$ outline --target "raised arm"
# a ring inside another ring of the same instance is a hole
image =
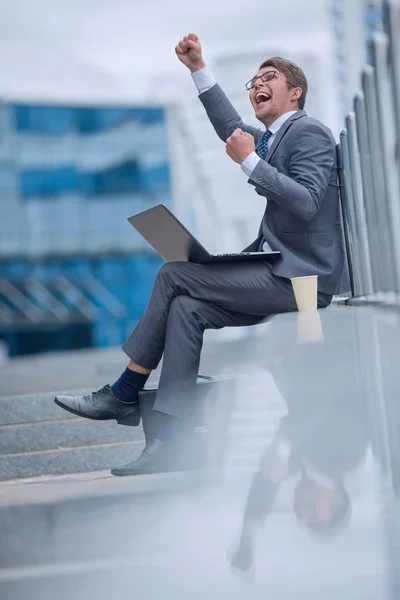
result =
[[[197,35],[191,32],[189,35],[183,37],[179,42],[175,48],[176,55],[181,62],[193,73],[205,67],[206,65],[203,59],[201,43]]]
[[[241,118],[220,87],[215,81],[208,69],[204,60],[200,40],[196,34],[190,33],[189,35],[182,38],[175,48],[175,51],[178,58],[190,71],[197,86],[200,94],[199,97],[216,132],[222,141],[226,142],[235,130],[239,129],[252,135],[257,142],[263,132],[258,128],[246,125]]]

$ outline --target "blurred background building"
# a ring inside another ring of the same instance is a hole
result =
[[[125,338],[140,317],[148,299],[154,277],[162,260],[150,251],[126,220],[128,216],[162,202],[170,205],[171,199],[168,146],[165,109],[157,107],[121,107],[20,104],[3,104],[0,108],[0,251],[1,335],[13,354],[96,345],[103,346],[118,344]]]
[[[0,75],[0,333],[10,355],[89,346],[108,346],[122,343],[143,312],[157,271],[162,261],[127,223],[127,217],[161,202],[168,205],[211,251],[233,251],[243,248],[255,237],[264,207],[241,171],[225,154],[223,143],[215,136],[196,94],[190,75],[174,56],[174,46],[183,35],[194,30],[202,39],[206,60],[244,120],[256,124],[244,85],[267,56],[282,55],[302,65],[311,85],[306,107],[308,113],[324,121],[338,137],[350,99],[360,84],[356,79],[366,56],[366,42],[372,30],[381,27],[381,14],[374,2],[363,0],[308,0],[300,5],[284,0],[274,7],[257,0],[250,5],[240,0],[235,9],[225,0],[213,5],[212,18],[206,2],[200,7],[190,7],[181,0],[166,4],[119,1],[115,2],[24,0],[16,5],[0,1],[0,54],[4,67]]]

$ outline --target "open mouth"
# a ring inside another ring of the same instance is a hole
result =
[[[256,94],[255,100],[257,105],[265,104],[265,103],[270,101],[271,100],[271,96],[268,93],[264,92],[260,92]]]

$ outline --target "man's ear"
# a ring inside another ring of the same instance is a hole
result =
[[[302,88],[300,87],[295,87],[297,88],[293,88],[292,93],[292,99],[297,100],[301,97],[302,93]]]

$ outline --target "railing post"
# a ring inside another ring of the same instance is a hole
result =
[[[355,113],[350,113],[346,119],[346,125],[348,137],[348,144],[349,166],[351,177],[353,196],[355,223],[355,230],[357,238],[357,246],[359,277],[362,295],[368,295],[373,293],[373,289],[371,267],[369,243],[364,203],[363,186],[361,171],[360,157],[357,139],[357,134],[355,117]]]
[[[343,130],[340,135],[340,151],[341,163],[339,167],[339,174],[342,191],[341,195],[342,207],[342,211],[344,223],[351,283],[352,293],[355,297],[363,294],[360,278],[360,265],[358,251],[354,197],[351,181],[350,163],[349,154],[347,131]]]
[[[341,208],[342,222],[344,233],[346,252],[347,262],[349,273],[351,292],[352,296],[356,295],[354,280],[354,268],[353,249],[351,237],[351,224],[349,223],[348,210],[345,187],[343,165],[343,147],[347,141],[344,140],[337,144],[336,148],[337,152],[338,177],[339,185],[339,191]],[[345,138],[347,132],[343,131],[342,134]]]
[[[386,233],[390,243],[392,254],[393,279],[390,291],[400,292],[400,201],[399,197],[400,189],[399,176],[396,163],[396,140],[395,113],[393,101],[393,90],[391,84],[391,75],[389,67],[389,40],[387,36],[381,33],[374,33],[372,44],[372,53],[376,76],[375,80],[377,103],[377,112],[379,123],[379,132],[382,150],[382,161],[380,165],[384,178],[385,196],[388,218],[388,227]]]
[[[374,257],[379,257],[381,250],[381,246],[378,229],[377,204],[375,200],[372,168],[371,151],[371,147],[368,132],[364,94],[360,93],[355,96],[354,102],[355,120],[359,152],[361,175],[363,190],[365,217],[369,250],[372,284],[372,292],[375,293],[383,289],[382,269],[379,261]]]
[[[376,207],[376,232],[380,247],[379,255],[372,256],[372,262],[379,262],[380,274],[380,291],[385,292],[393,291],[395,278],[395,271],[390,236],[390,217],[386,201],[386,195],[383,165],[384,158],[382,149],[380,116],[378,115],[375,70],[370,66],[366,66],[362,73],[362,87],[365,99],[366,119],[371,160],[370,164],[372,177],[374,202]]]
[[[384,25],[389,37],[389,66],[391,74],[391,78],[393,83],[395,110],[396,114],[397,142],[396,155],[398,168],[400,165],[400,0],[387,0],[383,2],[384,12]]]

